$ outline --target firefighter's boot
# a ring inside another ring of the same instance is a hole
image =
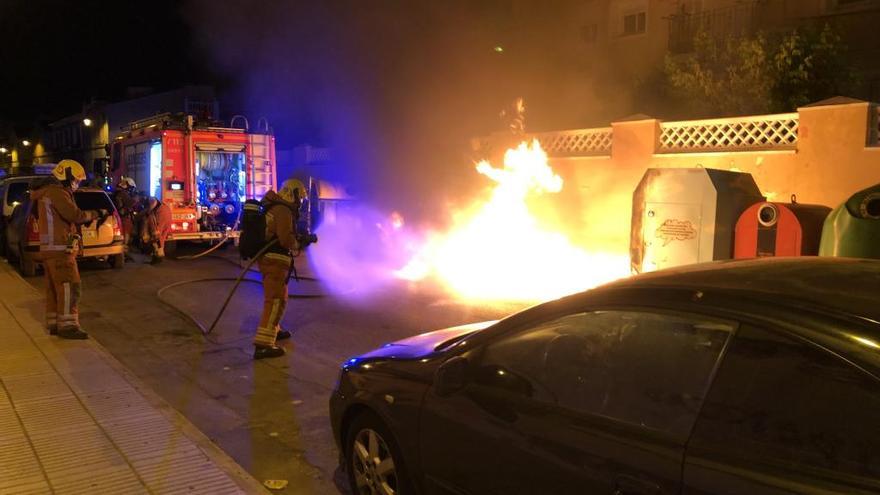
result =
[[[77,340],[84,340],[89,338],[88,334],[80,329],[73,327],[57,330],[57,335],[62,338],[66,339]]]
[[[285,351],[283,348],[276,346],[271,346],[255,345],[255,348],[253,356],[255,360],[267,358],[271,358],[278,357],[285,355]]]
[[[291,338],[292,334],[290,331],[282,329],[283,328],[277,327],[276,328],[277,332],[276,333],[276,341],[283,340]]]

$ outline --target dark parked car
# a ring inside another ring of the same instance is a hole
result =
[[[330,402],[332,424],[345,470],[356,493],[555,494],[707,494],[880,493],[880,261],[833,258],[776,258],[712,263],[642,275],[534,307],[495,323],[446,329],[390,344],[346,362]]]

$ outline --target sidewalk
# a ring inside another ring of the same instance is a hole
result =
[[[94,340],[70,341],[48,336],[42,328],[44,299],[6,263],[0,260],[0,494],[99,494],[110,493],[189,494],[266,493],[262,486],[184,418],[142,385]]]

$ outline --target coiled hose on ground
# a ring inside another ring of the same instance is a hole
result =
[[[278,240],[273,240],[258,252],[247,264],[237,278],[223,277],[212,277],[180,281],[164,286],[157,290],[156,295],[159,301],[195,325],[206,339],[215,343],[220,343],[210,339],[209,336],[217,325],[241,282],[246,282],[262,284],[261,280],[245,278],[248,271],[252,271],[252,265]],[[188,284],[218,281],[227,282],[231,281],[235,282],[228,294],[217,315],[209,327],[206,327],[191,314],[175,305],[163,297],[165,291]],[[326,297],[326,294],[288,294],[288,299],[313,299]],[[317,279],[309,277],[298,277],[299,280],[306,280],[317,281]],[[234,264],[234,261],[223,258]]]

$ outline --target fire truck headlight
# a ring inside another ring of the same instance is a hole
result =
[[[182,223],[182,227],[185,231],[186,230],[189,228],[189,222],[184,222]]]
[[[226,213],[231,215],[235,210],[235,206],[232,204],[227,204],[224,208],[224,209]]]

